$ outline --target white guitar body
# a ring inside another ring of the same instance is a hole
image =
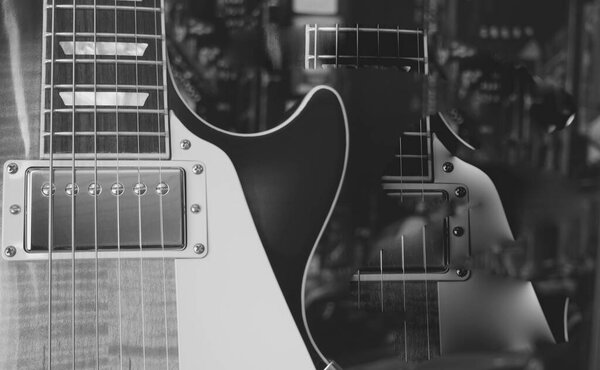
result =
[[[196,137],[185,128],[175,115],[171,113],[171,126],[173,142],[178,143],[185,138],[191,141],[191,148],[184,151],[174,144],[173,159],[197,159],[206,164],[206,180],[208,223],[208,252],[205,259],[175,260],[177,298],[179,358],[180,369],[294,369],[303,370],[315,368],[291,315],[268,260],[247,205],[237,174],[228,156],[217,147]]]

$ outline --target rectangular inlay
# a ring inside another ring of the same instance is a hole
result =
[[[59,93],[65,105],[70,106],[76,105],[77,106],[136,106],[140,107],[144,105],[149,95],[148,93],[122,92],[100,92],[79,91],[75,92],[61,92]],[[75,99],[72,98],[75,93]]]
[[[112,56],[116,55],[121,56],[143,56],[148,46],[148,43],[116,42],[104,42],[82,41],[75,41],[75,55],[91,55]],[[66,55],[73,55],[74,46],[73,48],[74,41],[61,41],[60,45]]]

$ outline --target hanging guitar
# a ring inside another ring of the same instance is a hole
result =
[[[83,368],[137,369],[308,369],[314,367],[309,351],[284,298],[299,302],[304,265],[335,203],[347,163],[348,135],[344,109],[336,92],[324,86],[313,89],[284,123],[266,132],[246,136],[224,132],[195,116],[184,104],[170,78],[165,45],[164,0],[18,0],[3,1],[3,38],[0,44],[5,86],[13,86],[4,94],[0,155],[3,165],[2,239],[0,265],[0,369],[45,369]],[[282,293],[280,286],[292,286],[295,290]]]
[[[412,124],[398,119],[395,125],[402,125],[402,133],[396,137],[396,146],[387,167],[377,161],[370,164],[380,172],[370,171],[371,179],[360,179],[362,185],[377,182],[382,195],[370,235],[357,242],[360,263],[350,270],[342,269],[339,275],[350,279],[350,287],[344,298],[332,305],[333,299],[321,310],[311,307],[315,302],[314,292],[306,292],[306,320],[319,351],[344,367],[368,368],[377,364],[383,368],[413,368],[413,364],[453,354],[498,351],[528,351],[542,343],[551,343],[555,340],[530,282],[505,279],[483,271],[470,268],[472,256],[482,254],[514,240],[495,186],[482,171],[458,158],[455,153],[474,149],[454,133],[444,114],[434,114]],[[365,107],[348,104],[350,126],[366,125],[375,126],[388,120],[387,116],[397,112],[389,95],[397,91],[387,81],[402,81],[396,75],[411,71],[428,77],[427,34],[422,30],[308,25],[306,29],[306,69],[351,67],[358,70],[339,72],[346,76],[369,73],[363,80],[377,80],[386,88],[364,91],[363,85],[347,94],[376,94],[369,104],[382,98],[387,104]],[[362,171],[351,163],[344,193],[352,191],[353,174]],[[345,313],[336,317],[333,306]],[[425,93],[423,106],[432,98]],[[367,110],[370,116],[353,113]],[[352,149],[351,159],[359,156]],[[375,190],[365,186],[364,193]],[[365,67],[377,67],[366,73]]]

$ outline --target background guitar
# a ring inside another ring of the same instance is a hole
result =
[[[329,69],[303,72],[304,24],[387,25],[401,24],[405,29],[422,26],[422,14],[432,21],[430,44],[433,78],[438,80],[438,95],[430,105],[445,99],[450,107],[462,107],[469,115],[454,121],[456,131],[478,145],[478,150],[469,154],[469,161],[480,166],[492,164],[504,166],[525,165],[527,173],[533,167],[551,171],[550,178],[560,172],[575,174],[592,163],[583,156],[585,145],[570,145],[569,137],[578,142],[578,133],[571,129],[555,135],[546,135],[547,128],[533,119],[525,104],[531,96],[516,74],[507,78],[504,72],[515,60],[569,90],[578,91],[574,84],[590,85],[594,72],[587,67],[582,71],[575,63],[579,54],[594,55],[593,50],[581,49],[572,41],[583,23],[577,21],[582,9],[562,2],[554,2],[543,21],[534,15],[542,4],[530,2],[513,6],[522,9],[515,21],[511,7],[490,1],[482,5],[440,1],[398,5],[386,2],[330,2],[320,10],[302,2],[270,2],[259,5],[249,2],[234,5],[227,2],[206,3],[198,14],[212,14],[195,18],[181,17],[178,42],[195,45],[198,55],[204,55],[207,45],[212,57],[203,59],[209,65],[230,70],[227,56],[245,42],[238,42],[240,35],[249,35],[265,42],[247,52],[253,62],[244,67],[254,72],[241,71],[237,80],[251,82],[246,101],[263,101],[261,105],[248,104],[249,109],[236,109],[232,104],[200,105],[198,109],[222,108],[220,114],[237,114],[253,119],[252,123],[238,130],[263,128],[276,121],[263,113],[274,115],[287,104],[282,95],[294,101],[298,93],[312,84],[328,81],[342,88],[349,107],[368,106],[369,110],[355,108],[350,114],[361,118],[352,120],[352,137],[369,138],[353,145],[354,168],[349,171],[350,183],[358,184],[355,191],[345,190],[328,235],[330,253],[321,259],[321,266],[347,265],[348,251],[372,232],[369,228],[369,209],[375,209],[378,200],[368,199],[364,189],[378,190],[379,175],[398,148],[397,138],[402,128],[387,117],[402,117],[403,122],[417,123],[420,96],[409,96],[405,91],[421,88],[418,80],[397,71],[341,71]],[[581,194],[577,180],[567,188],[561,184],[552,191],[538,191],[549,182],[528,182],[520,187],[526,199],[532,200],[534,194],[540,196],[534,203],[545,206],[531,213],[542,214],[549,204],[553,212],[566,216],[551,221],[559,225],[559,259],[540,242],[544,226],[533,233],[521,225],[520,242],[512,251],[523,258],[517,266],[538,266],[531,270],[512,267],[510,274],[539,279],[551,290],[565,291],[588,318],[591,305],[589,294],[580,289],[591,281],[590,269],[573,268],[575,275],[561,273],[549,275],[538,268],[560,261],[567,268],[581,259],[586,267],[593,263],[594,233],[580,234],[579,225],[594,224],[595,206],[581,212],[577,201],[567,210],[544,195],[560,190],[561,194]],[[518,201],[510,203],[504,194],[516,194],[513,189],[500,192],[511,221],[529,223],[512,205],[526,204]],[[502,61],[499,66],[483,69],[477,55],[490,55]],[[579,346],[573,343],[559,347],[566,351],[563,361],[586,357],[573,354]],[[595,108],[587,103],[577,108],[591,117]],[[572,238],[565,235],[577,235],[579,252],[572,249]],[[546,362],[559,368],[567,367],[553,357]],[[572,329],[576,328],[579,314],[575,308],[571,321]],[[585,88],[587,99],[593,96],[594,88]],[[202,87],[187,80],[189,86],[196,85],[196,93],[203,91]],[[247,9],[246,13],[227,10],[234,7]],[[199,34],[197,30],[211,30],[210,24],[216,24],[209,33]],[[536,249],[529,248],[533,239],[538,240]],[[582,221],[577,217],[567,220],[566,215],[581,215]],[[522,172],[517,171],[516,179],[524,180]],[[568,39],[573,47],[564,52]],[[584,36],[590,40],[594,37],[585,31]],[[531,356],[524,356],[521,361],[528,362]],[[358,343],[362,337],[354,333]],[[445,76],[449,82],[440,84]],[[588,8],[585,14],[594,14]],[[568,23],[565,14],[571,14]]]

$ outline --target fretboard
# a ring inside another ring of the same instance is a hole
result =
[[[315,24],[306,26],[305,45],[306,50],[305,57],[305,68],[314,69],[324,67],[392,67],[427,74],[427,41],[423,30],[411,30],[396,28],[366,27],[356,26],[352,27],[332,26],[320,26]]]
[[[49,157],[50,147],[55,158],[76,156],[84,158],[94,156],[101,158],[155,158],[168,156],[169,150],[166,93],[166,65],[163,0],[46,0],[44,17],[41,137],[41,157]]]

